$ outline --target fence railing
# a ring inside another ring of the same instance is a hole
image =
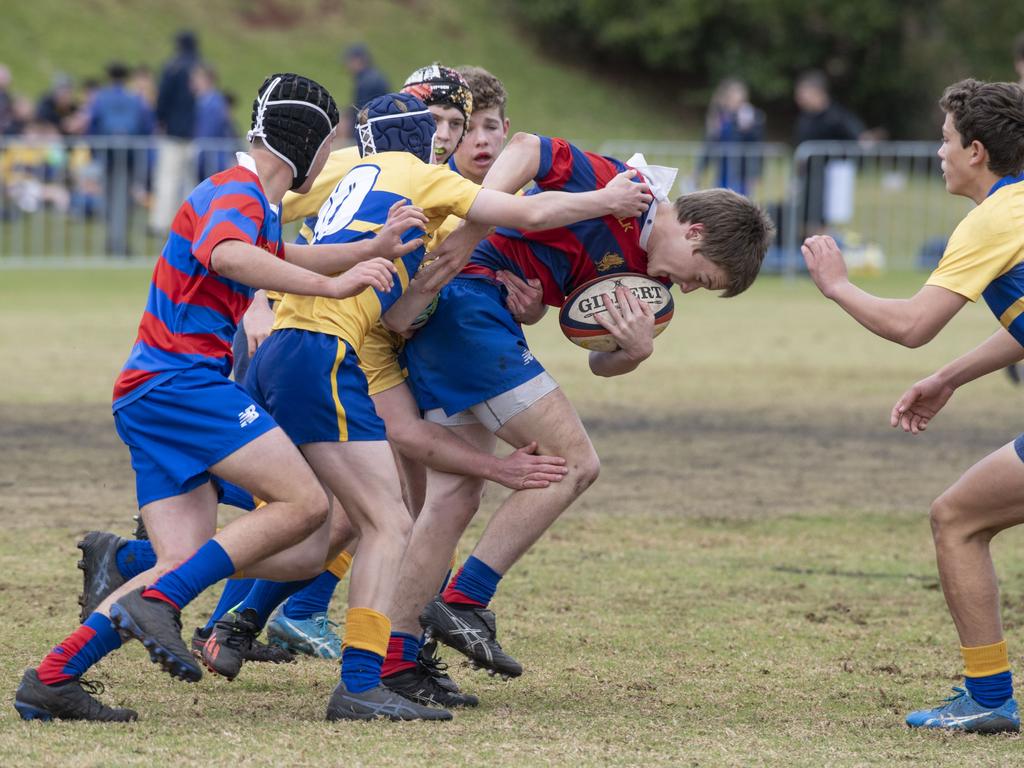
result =
[[[798,247],[806,235],[827,230],[841,238],[850,266],[909,268],[936,259],[946,238],[970,207],[969,201],[946,194],[932,142],[809,142],[795,149],[776,143],[705,144],[700,142],[614,141],[599,147],[602,153],[625,159],[639,150],[650,162],[679,168],[675,194],[711,186],[727,186],[749,196],[767,209],[778,227],[778,238],[766,262],[766,270],[794,273],[803,266]],[[196,181],[234,163],[235,141],[197,141],[186,147],[168,147],[156,138],[10,137],[0,139],[0,266],[16,264],[113,263],[135,258],[152,261],[163,245],[169,218],[158,200],[170,196],[174,210]],[[168,191],[166,173],[173,173],[178,187]]]

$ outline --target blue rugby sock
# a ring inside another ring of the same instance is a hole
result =
[[[142,593],[144,598],[161,599],[181,610],[204,590],[216,582],[229,577],[237,570],[223,547],[212,538],[187,560],[172,571],[167,572]]]
[[[325,571],[307,585],[290,597],[284,605],[282,611],[287,618],[295,620],[307,620],[314,615],[327,612],[336,587],[340,581],[336,575],[329,571]]]
[[[220,598],[204,629],[211,629],[216,621],[220,620],[224,615],[242,602],[249,593],[256,581],[255,579],[229,579],[226,583]]]
[[[313,579],[284,582],[280,582],[257,579],[248,594],[237,607],[238,612],[250,609],[256,613],[260,629],[264,626],[275,609],[287,598],[310,584]]]
[[[997,708],[1013,696],[1012,671],[1006,671],[997,674],[979,677],[965,677],[965,685],[972,698],[979,704],[987,708]]]
[[[341,677],[347,690],[352,693],[359,693],[374,688],[380,684],[381,672],[385,657],[367,650],[348,646],[344,648],[342,655],[341,670]]]
[[[117,550],[116,557],[117,568],[126,581],[155,566],[157,559],[151,542],[147,540],[129,540]]]

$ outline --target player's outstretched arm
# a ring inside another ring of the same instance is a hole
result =
[[[540,167],[541,149],[540,139],[537,135],[519,132],[513,135],[512,139],[508,142],[483,179],[482,186],[512,194],[516,193],[537,176]]]
[[[628,169],[615,176],[604,188],[595,191],[574,193],[550,191],[533,195],[517,196],[487,188],[481,189],[465,218],[470,222],[528,230],[542,230],[565,226],[583,220],[610,215],[620,218],[636,218],[647,210],[653,198],[647,186],[633,181],[638,171]]]
[[[967,302],[966,298],[955,292],[938,286],[926,285],[914,296],[908,299],[889,299],[876,297],[850,283],[841,251],[830,236],[812,236],[803,243],[802,250],[810,275],[824,296],[836,302],[848,314],[876,335],[908,347],[920,347],[932,339]]]
[[[561,481],[568,471],[563,458],[535,454],[537,443],[531,443],[502,458],[478,449],[447,428],[421,418],[407,386],[398,386],[374,396],[374,404],[386,424],[388,438],[405,456],[438,471],[488,479],[514,490],[546,487],[552,483]]]
[[[608,377],[626,374],[634,370],[653,353],[654,325],[654,312],[647,303],[639,300],[625,288],[620,287],[616,289],[617,306],[610,295],[605,295],[604,304],[608,311],[594,315],[594,319],[612,335],[619,348],[611,352],[591,351],[589,361],[591,370],[595,375]]]
[[[293,243],[285,245],[285,260],[312,271],[326,275],[333,275],[346,271],[361,262],[374,258],[397,259],[413,251],[422,245],[422,239],[414,237],[403,243],[403,235],[411,229],[424,230],[428,221],[422,209],[408,204],[405,200],[400,200],[390,207],[387,220],[376,237],[348,243],[302,245]]]
[[[1024,359],[1024,348],[1004,329],[1000,329],[982,344],[948,364],[930,376],[916,383],[903,394],[894,406],[890,415],[890,422],[892,426],[914,434],[924,431],[930,421],[946,403],[955,391],[962,385]]]
[[[487,235],[488,229],[485,225],[464,223],[430,253],[432,260],[421,268],[410,282],[409,287],[382,317],[382,323],[392,331],[403,334],[408,332],[417,319],[430,304],[440,289],[464,268],[479,241]]]
[[[226,240],[216,245],[211,252],[210,265],[220,275],[255,288],[303,295],[322,296],[330,298],[344,298],[356,295],[367,287],[374,287],[382,291],[390,291],[396,269],[390,260],[380,258],[362,262],[340,276],[332,277],[318,274],[282,260],[258,247],[238,240]]]

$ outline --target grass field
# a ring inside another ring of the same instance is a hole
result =
[[[234,684],[208,677],[191,687],[160,675],[135,644],[100,665],[93,675],[108,684],[104,700],[138,707],[143,720],[131,726],[21,723],[10,704],[19,674],[76,625],[78,580],[75,541],[88,528],[109,528],[128,535],[134,479],[109,417],[109,387],[130,345],[145,296],[147,271],[0,272],[0,351],[8,369],[0,380],[0,593],[5,621],[0,626],[0,763],[24,765],[250,765],[940,765],[1005,766],[1019,761],[1020,740],[908,732],[901,723],[906,710],[938,701],[959,678],[958,643],[937,585],[927,520],[928,503],[973,461],[1016,436],[1020,393],[998,375],[960,392],[925,435],[912,439],[887,427],[888,409],[907,385],[992,332],[993,322],[983,307],[968,307],[929,348],[904,350],[875,339],[817,295],[809,283],[763,279],[746,295],[726,302],[695,294],[680,298],[673,327],[659,339],[657,354],[633,376],[597,381],[587,373],[585,355],[560,337],[550,318],[530,334],[531,346],[577,403],[604,462],[601,478],[505,580],[495,603],[503,645],[527,667],[521,679],[501,684],[450,659],[462,686],[481,695],[482,705],[447,724],[325,724],[321,719],[338,670],[328,662],[304,661],[289,667],[248,667]],[[1024,561],[1021,532],[1010,531],[995,541],[1011,654],[1020,651],[1024,621]],[[893,297],[913,292],[922,276],[897,273],[865,283],[867,289]],[[215,596],[208,593],[185,612],[186,627],[204,616]],[[503,496],[491,488],[485,513]]]

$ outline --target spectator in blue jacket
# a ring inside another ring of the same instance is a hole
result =
[[[204,179],[231,166],[233,162],[233,150],[225,146],[226,140],[238,139],[231,119],[228,100],[218,87],[216,74],[212,67],[203,63],[196,65],[192,72],[191,81],[196,100],[194,135],[197,143],[197,162],[198,178]],[[207,146],[202,145],[208,139]]]
[[[383,73],[373,65],[373,59],[367,46],[363,43],[356,43],[345,49],[343,58],[348,69],[354,77],[354,93],[352,106],[343,117],[346,122],[345,129],[352,140],[356,139],[355,120],[357,113],[368,102],[374,98],[391,92],[389,81]],[[343,135],[346,131],[339,128],[338,135]]]
[[[130,254],[129,232],[131,228],[132,202],[132,186],[134,174],[143,167],[145,148],[132,145],[131,138],[149,135],[152,118],[148,107],[140,96],[126,87],[130,69],[120,62],[112,62],[107,69],[109,84],[97,91],[90,105],[88,132],[91,136],[108,138],[94,148],[102,158],[104,172],[104,211],[106,226],[106,244],[109,255],[126,256]]]
[[[157,124],[162,136],[159,142],[153,201],[150,216],[151,229],[159,233],[167,232],[181,199],[185,198],[195,184],[192,142],[194,137],[196,101],[191,86],[191,72],[200,61],[197,38],[193,32],[185,30],[178,33],[175,39],[175,55],[165,64],[160,77],[156,106]]]

